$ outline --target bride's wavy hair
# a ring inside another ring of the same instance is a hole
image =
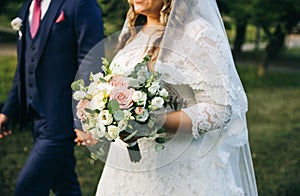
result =
[[[128,29],[129,31],[122,35],[118,45],[117,50],[121,49],[127,44],[133,40],[137,33],[141,28],[147,21],[146,16],[139,14],[135,12],[134,7],[133,0],[128,0],[129,5],[129,9],[127,13]],[[153,42],[153,46],[148,50],[148,55],[152,57],[150,61],[156,61],[159,51],[159,46],[163,37],[164,31],[166,26],[168,22],[168,19],[172,9],[172,5],[174,0],[163,0],[164,4],[161,10],[160,11],[160,21],[161,25],[165,28],[157,30],[159,37]]]

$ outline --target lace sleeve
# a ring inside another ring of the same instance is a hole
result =
[[[200,135],[201,134],[205,133],[208,131],[218,129],[223,127],[229,121],[231,112],[230,107],[231,106],[225,106],[213,104],[205,102],[201,103],[199,103],[195,105],[182,109],[190,118],[192,121],[192,129],[193,137],[197,139]]]
[[[191,86],[194,90],[195,97],[197,104],[182,110],[191,118],[192,122],[192,132],[194,137],[198,139],[199,135],[211,130],[222,128],[230,120],[231,110],[230,104],[231,100],[230,94],[228,90],[226,90],[226,81],[228,81],[226,73],[229,66],[229,62],[227,58],[227,55],[223,53],[223,49],[225,45],[221,40],[219,36],[214,29],[210,28],[203,28],[197,34],[196,31],[190,30],[191,36],[195,37],[200,45],[202,50],[203,56],[207,56],[207,59],[210,59],[206,70],[203,70],[206,76],[205,76],[204,80],[197,82]],[[209,78],[214,81],[205,80],[205,78]],[[193,66],[185,65],[191,67]]]
[[[246,103],[244,90],[238,82],[232,80],[232,76],[231,61],[227,43],[213,27],[204,20],[197,20],[186,25],[184,32],[188,32],[175,42],[169,39],[165,41],[172,44],[170,48],[164,50],[161,59],[161,64],[157,65],[157,70],[163,75],[163,79],[168,83],[175,85],[187,85],[193,90],[194,94],[195,102],[183,110],[191,119],[193,123],[193,134],[195,138],[199,137],[199,134],[214,130],[222,130],[226,124],[237,110],[241,110],[240,105],[234,104],[234,100],[241,99]],[[177,48],[177,54],[170,49]]]

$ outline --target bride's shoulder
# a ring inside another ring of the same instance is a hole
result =
[[[218,33],[217,32],[213,26],[206,20],[203,18],[199,18],[188,22],[184,25],[184,31],[188,33],[189,35],[190,36],[195,38],[201,36],[209,34],[212,35],[216,33]]]

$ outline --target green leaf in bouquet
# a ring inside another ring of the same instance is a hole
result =
[[[75,81],[71,84],[71,87],[73,91],[77,91],[81,90],[82,87],[84,87],[84,80],[82,79]]]
[[[155,145],[155,151],[158,151],[164,149],[164,145],[157,143]]]
[[[141,70],[144,65],[145,64],[139,63],[135,66],[134,71],[135,73],[136,71],[136,73]]]
[[[113,113],[113,117],[114,117],[116,121],[119,121],[124,119],[124,112],[122,110],[118,110]]]
[[[139,82],[140,83],[145,83],[147,81],[147,77],[144,76],[146,75],[139,75],[137,78],[137,79]]]
[[[107,107],[108,107],[109,112],[112,114],[116,112],[118,109],[119,111],[119,105],[118,101],[113,99],[114,100],[110,100]]]
[[[136,79],[133,79],[133,78],[129,80],[129,85],[134,88],[138,88],[140,86],[140,82]]]
[[[155,132],[158,134],[160,134],[165,133],[165,128],[162,127]]]
[[[151,56],[147,55],[143,58],[143,62],[149,62],[151,58]]]
[[[156,139],[155,137],[155,142],[161,144],[166,142],[166,139],[163,137],[157,137]]]
[[[111,74],[110,65],[109,61],[105,58],[102,57],[102,65],[103,71],[107,74]]]
[[[123,141],[126,141],[130,139],[134,136],[135,136],[138,131],[136,130],[134,131],[128,135],[128,136],[123,139]]]
[[[100,78],[99,80],[104,83],[108,82],[103,78]]]
[[[95,114],[95,111],[91,109],[87,108],[85,108],[85,111],[91,114]]]
[[[147,123],[149,128],[153,128],[155,124],[155,120],[154,120],[150,118],[148,122],[149,123]]]

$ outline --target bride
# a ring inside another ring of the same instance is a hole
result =
[[[258,195],[248,140],[247,123],[246,125],[247,98],[236,70],[221,17],[215,0],[128,0],[130,6],[119,40],[119,49],[111,64],[121,65],[123,69],[131,71],[137,63],[142,61],[144,55],[150,55],[152,59],[147,69],[161,73],[164,81],[175,89],[186,104],[180,110],[168,113],[164,118],[164,129],[173,135],[172,139],[165,144],[165,149],[154,151],[154,141],[150,138],[142,138],[138,140],[142,157],[140,161],[136,163],[130,161],[125,143],[120,139],[112,142],[98,186],[96,195],[122,195],[126,196],[139,195],[201,195],[205,196],[236,195],[246,195],[253,196]],[[76,141],[80,144],[92,145],[91,138],[78,131]]]

